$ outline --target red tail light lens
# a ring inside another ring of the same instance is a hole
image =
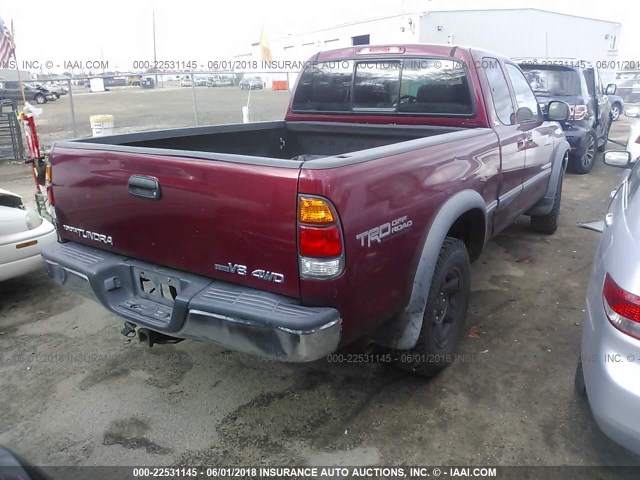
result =
[[[575,120],[582,120],[586,118],[587,116],[587,106],[585,105],[571,105],[569,106],[570,110],[570,119]]]
[[[344,257],[341,226],[335,208],[328,199],[316,196],[300,195],[298,199],[298,249],[300,274],[301,278],[318,280],[334,278],[341,274],[344,268]]]
[[[640,136],[638,136],[635,141],[636,144],[640,144]]]
[[[299,243],[300,255],[305,257],[324,258],[341,256],[342,252],[342,244],[340,232],[337,226],[323,227],[317,227],[299,226]]]
[[[606,274],[603,290],[604,305],[607,316],[612,325],[622,332],[635,338],[640,339],[640,297],[624,290],[618,285],[615,282],[609,274]]]
[[[50,164],[46,166],[45,173],[45,178],[46,192],[50,206],[54,207],[54,199],[52,183],[52,168]]]

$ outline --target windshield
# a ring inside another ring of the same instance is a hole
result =
[[[345,60],[316,63],[306,68],[302,74],[293,99],[293,110],[308,112],[378,112],[403,114],[460,115],[469,116],[473,114],[473,104],[466,71],[461,63],[453,60],[426,58],[415,59],[371,60]]]
[[[580,80],[578,74],[575,70],[556,66],[533,66],[521,65],[521,68],[535,93],[539,95],[568,96],[580,95]]]

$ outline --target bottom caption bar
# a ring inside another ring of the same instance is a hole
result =
[[[315,467],[299,466],[233,466],[217,467],[211,466],[191,467],[185,466],[163,467],[151,466],[117,467],[75,466],[9,467],[0,465],[0,480],[129,480],[150,478],[203,480],[208,479],[376,479],[434,479],[483,478],[543,480],[558,478],[564,480],[595,478],[602,480],[615,479],[640,479],[640,466],[575,466],[550,467],[546,466],[355,466],[344,467],[340,466]]]

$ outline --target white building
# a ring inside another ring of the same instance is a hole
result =
[[[399,15],[345,24],[314,31],[269,39],[273,59],[278,62],[284,60],[305,61],[318,51],[364,44],[419,43],[450,44],[472,46],[494,51],[509,57],[531,57],[541,59],[551,57],[573,58],[595,62],[617,59],[621,27],[619,23],[528,8],[518,9],[436,11]],[[240,60],[260,60],[260,47],[257,41],[246,50],[235,57]],[[268,79],[277,77],[273,75],[264,75]],[[289,75],[290,83],[295,79]]]

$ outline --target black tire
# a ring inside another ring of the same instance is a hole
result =
[[[60,98],[60,94],[58,93],[54,93],[54,95],[56,99],[56,100]]]
[[[47,102],[46,96],[42,94],[38,94],[37,96],[36,94],[35,100],[37,104],[43,104]]]
[[[622,109],[621,103],[617,103],[617,102],[612,104],[611,109],[611,117],[612,121],[616,121],[619,119]]]
[[[593,131],[589,131],[583,140],[585,147],[579,155],[571,155],[569,160],[568,169],[570,172],[578,174],[586,174],[590,172],[595,164],[595,160],[597,147],[597,140]]]
[[[446,237],[441,249],[429,290],[422,326],[417,343],[413,349],[406,351],[399,351],[394,353],[394,364],[401,369],[424,376],[434,376],[452,362],[464,333],[464,326],[470,294],[470,263],[468,253],[464,243],[456,238]]]
[[[587,397],[586,385],[585,383],[583,369],[581,360],[579,357],[576,369],[574,380],[574,385],[576,392],[579,395],[583,397]]]
[[[531,216],[530,226],[533,231],[537,233],[548,234],[548,235],[553,234],[557,230],[560,211],[562,188],[564,174],[562,172],[560,176],[554,197],[554,201],[552,209],[548,215]]]

